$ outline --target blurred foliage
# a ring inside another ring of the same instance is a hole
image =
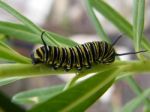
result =
[[[150,72],[150,61],[145,57],[144,61],[141,58],[135,61],[117,61],[110,65],[93,65],[93,68],[88,70],[84,69],[80,72],[74,69],[68,72],[63,71],[63,69],[57,70],[53,70],[42,64],[36,65],[36,66],[31,64],[31,59],[24,56],[14,50],[4,42],[0,41],[0,58],[3,60],[7,60],[6,63],[0,65],[0,84],[2,85],[7,84],[20,79],[21,78],[49,75],[55,74],[58,75],[62,73],[75,73],[76,75],[66,86],[64,90],[62,90],[62,85],[61,87],[57,86],[48,88],[46,89],[32,90],[29,92],[24,92],[17,95],[13,97],[13,101],[22,104],[28,102],[30,97],[32,96],[32,100],[36,101],[40,99],[40,101],[36,102],[37,105],[28,112],[35,112],[52,111],[54,112],[59,111],[63,112],[70,111],[84,111],[90,106],[99,98],[104,94],[111,85],[115,83],[116,78],[123,76],[133,75],[137,72]],[[138,9],[138,12],[134,11],[134,26],[130,23],[123,17],[119,13],[103,0],[87,0],[87,9],[92,21],[93,22],[98,34],[104,38],[102,39],[108,41],[110,40],[106,34],[100,22],[95,15],[93,9],[95,9],[118,28],[119,30],[133,40],[136,49],[140,49],[143,48],[150,51],[150,43],[145,37],[143,33],[144,21],[144,8],[145,0],[135,0],[133,6],[134,4],[135,9]],[[4,22],[0,21],[0,33],[6,35],[25,41],[30,42],[34,44],[41,43],[41,39],[40,38],[41,34],[44,30],[35,24],[6,3],[0,0],[0,8],[1,8],[18,19],[21,22],[19,23]],[[45,36],[47,36],[46,40],[49,45],[60,46],[73,46],[77,45],[77,43],[62,36],[52,32],[46,31]],[[141,100],[134,100],[134,102],[138,102],[145,101],[144,106],[146,107],[150,107],[149,99],[142,96],[147,96],[147,91],[146,93],[140,90],[139,94],[136,99],[143,99]],[[11,103],[9,98],[2,100],[2,105],[1,103],[2,108],[11,109],[7,106],[12,107],[11,111],[18,108],[14,103]],[[78,83],[77,80],[91,73],[95,73],[94,75]],[[49,93],[45,101],[45,97],[40,97],[46,93],[46,95],[48,91]],[[136,109],[139,105],[132,103],[132,107],[133,105]],[[135,83],[131,83],[137,87],[139,86]],[[5,96],[1,96],[0,98],[5,98]],[[23,112],[24,110],[18,110],[20,111]],[[144,5],[138,5],[142,3]],[[0,38],[4,38],[3,35]],[[13,111],[15,112],[19,111],[15,110]],[[8,103],[4,103],[5,101]],[[131,110],[127,110],[130,112]]]

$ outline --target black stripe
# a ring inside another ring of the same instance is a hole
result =
[[[45,63],[47,62],[48,54],[48,50],[47,53],[44,45],[43,47],[42,45],[41,50],[43,53],[43,59]],[[46,47],[47,47],[47,46],[46,45]],[[46,60],[45,61],[45,59],[46,59]]]
[[[97,60],[99,57],[99,47],[98,42],[94,42],[95,49],[96,51],[96,55],[95,56]]]
[[[106,47],[105,42],[103,42],[103,47],[102,45],[103,51],[103,57],[101,58],[104,58],[106,50],[105,47],[105,45]]]
[[[67,55],[66,50],[65,48],[62,48],[63,53],[61,65],[62,66],[64,67],[66,64]]]
[[[56,53],[57,51],[56,55],[57,53],[54,64],[57,65],[58,61],[59,61],[59,57],[60,51],[58,47],[56,47]]]
[[[62,49],[62,55],[60,54],[59,58],[60,56],[60,65],[61,67],[65,59],[65,53],[64,48],[59,48]]]
[[[72,49],[73,52],[74,52],[75,55],[75,65],[76,67],[79,68],[77,67],[77,64],[79,64],[81,68],[81,65],[80,62],[78,63],[78,59],[80,58],[77,55],[75,51],[76,48],[77,54],[78,52],[76,47],[74,47]],[[80,60],[79,61],[80,61]]]
[[[72,53],[73,55],[72,54],[73,58],[73,63],[72,61],[73,67],[76,66],[77,58],[76,54],[74,50],[74,48],[71,48]]]
[[[81,45],[83,46],[86,57],[86,58],[85,62],[86,60],[88,65],[86,66],[91,66],[91,64],[89,60],[90,60],[89,55],[89,53],[86,48],[85,44]]]
[[[66,48],[64,48],[65,52],[65,63],[64,67],[67,65],[68,61],[68,53]]]
[[[99,48],[99,55],[98,59],[102,59],[103,53],[104,53],[103,50],[103,42],[99,42],[98,44]]]
[[[99,56],[99,49],[98,51],[99,46],[98,48],[98,43],[96,42],[94,42],[95,49],[96,51],[96,56],[95,54],[96,58],[97,60]]]
[[[70,67],[72,68],[73,67],[74,59],[75,58],[73,52],[71,48],[69,48],[70,52],[70,57],[71,55],[70,60]]]
[[[40,48],[36,50],[37,55],[41,58],[39,59],[42,59],[42,55],[44,55],[40,53],[39,49],[42,49]]]
[[[70,70],[71,64],[71,54],[69,48],[66,48],[67,56],[65,68],[66,70]]]
[[[96,61],[94,49],[91,41],[90,43],[89,43],[92,54],[92,55],[94,62]]]
[[[87,59],[87,61],[88,63],[90,59],[89,54],[90,56],[88,49],[84,43],[83,46]]]
[[[49,46],[48,58],[47,62],[49,65],[52,60],[52,46]]]
[[[54,63],[56,60],[57,54],[57,50],[55,46],[53,46],[54,50],[53,54],[54,52],[53,56],[53,60],[52,65],[54,66],[55,63]]]
[[[80,65],[82,68],[83,64],[83,58],[84,60],[82,53],[82,52],[79,45],[77,46],[76,47],[78,54],[80,62]]]
[[[64,56],[63,57],[64,52],[62,47],[60,48],[58,48],[62,50],[62,54],[59,55],[59,66],[61,66],[64,60],[63,58]]]
[[[109,54],[108,49],[108,44],[106,42],[104,47],[105,47],[104,59],[105,58],[107,58],[108,52]]]
[[[43,45],[41,48],[41,50],[43,53],[44,55],[45,53],[45,49]]]
[[[92,62],[92,57],[91,50],[88,45],[88,43],[86,44],[84,44],[88,51],[89,57],[89,61],[91,65]]]

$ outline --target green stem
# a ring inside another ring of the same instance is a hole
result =
[[[50,67],[46,66],[42,64],[35,65],[29,64],[1,64],[0,67],[0,78],[4,78],[18,76],[24,76],[28,77],[39,76],[49,75],[58,74],[56,75],[70,73],[75,73],[79,72],[75,68],[67,72],[65,71],[61,68],[57,70],[54,70]],[[150,72],[150,61],[148,60],[146,61],[117,61],[113,63],[108,65],[104,64],[94,64],[91,69],[82,68],[84,69],[79,73],[82,74],[84,76],[88,74],[93,73],[99,72],[113,68],[119,67],[117,68],[123,68],[122,71],[123,72]]]

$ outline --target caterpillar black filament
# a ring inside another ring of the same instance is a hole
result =
[[[94,63],[98,63],[107,64],[111,63],[115,61],[115,57],[118,56],[132,54],[141,53],[139,52],[144,52],[146,51],[132,52],[120,54],[117,54],[114,49],[113,46],[118,41],[121,36],[119,36],[115,42],[112,45],[104,41],[87,42],[87,43],[79,45],[72,47],[64,47],[48,46],[45,42],[43,38],[44,31],[43,33],[42,31],[41,38],[44,45],[44,46],[37,48],[31,55],[32,60],[33,64],[43,63],[51,66],[55,69],[62,67],[67,71],[73,68],[74,67],[81,71],[82,67],[91,68],[92,64]]]

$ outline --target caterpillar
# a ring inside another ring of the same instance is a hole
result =
[[[81,70],[83,67],[87,68],[91,68],[91,67],[93,63],[106,64],[110,64],[114,62],[116,56],[120,56],[124,55],[133,54],[144,52],[146,52],[147,51],[130,52],[121,54],[117,54],[113,46],[114,46],[119,39],[120,39],[121,35],[115,40],[113,44],[110,44],[104,41],[100,41],[88,42],[84,44],[73,46],[75,47],[64,47],[48,46],[45,41],[44,42],[43,36],[45,32],[42,32],[41,37],[42,43],[43,41],[43,46],[40,47],[35,50],[31,55],[32,63],[35,64],[41,63],[49,65],[55,69],[59,68],[60,67],[64,68],[64,70],[68,71],[73,68],[77,68],[77,70]]]

